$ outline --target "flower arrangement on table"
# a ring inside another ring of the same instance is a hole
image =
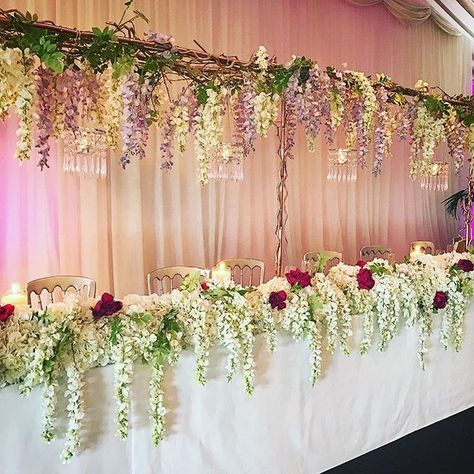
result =
[[[196,380],[205,385],[209,354],[212,348],[221,344],[227,351],[226,376],[230,381],[238,369],[242,372],[245,389],[251,395],[254,389],[255,365],[253,351],[256,337],[265,337],[271,351],[276,350],[278,332],[288,332],[295,341],[308,341],[310,357],[310,379],[313,384],[320,378],[323,344],[331,354],[338,349],[347,355],[350,351],[354,318],[363,318],[363,334],[358,351],[365,355],[376,338],[379,350],[385,350],[402,325],[417,327],[419,332],[418,355],[421,367],[425,369],[425,357],[435,315],[441,317],[441,344],[458,352],[461,348],[464,316],[474,291],[474,254],[449,253],[437,256],[419,254],[402,264],[392,264],[380,259],[351,266],[342,263],[332,268],[326,276],[319,272],[314,275],[296,269],[256,287],[245,288],[230,281],[211,279],[202,282],[198,273],[184,279],[180,288],[166,294],[146,296],[128,295],[121,302],[106,292],[99,299],[80,303],[75,294],[67,293],[63,302],[50,304],[44,311],[17,310],[11,305],[0,306],[0,386],[18,383],[21,392],[27,394],[37,385],[43,385],[44,415],[43,438],[49,442],[56,436],[55,423],[56,399],[62,379],[66,380],[65,392],[69,422],[62,458],[67,461],[77,452],[80,443],[79,434],[83,417],[82,392],[84,374],[93,367],[114,364],[114,390],[117,407],[117,435],[123,439],[127,436],[130,401],[129,392],[134,364],[140,362],[151,366],[149,393],[153,443],[157,445],[164,435],[166,410],[164,406],[163,378],[166,365],[178,363],[182,350],[192,349],[196,357]]]

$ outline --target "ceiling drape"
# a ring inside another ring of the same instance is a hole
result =
[[[383,3],[388,10],[402,23],[406,25],[413,26],[420,24],[431,18],[442,30],[451,35],[459,35],[463,34],[474,40],[474,0],[367,0],[345,0],[349,3],[360,6],[372,6]]]
[[[220,258],[253,257],[265,259],[268,277],[272,275],[275,245],[274,230],[277,211],[276,189],[278,168],[277,143],[274,130],[267,139],[258,140],[255,153],[245,164],[243,183],[212,183],[202,190],[197,181],[197,168],[191,140],[185,155],[176,157],[175,168],[169,173],[160,170],[160,131],[151,130],[146,159],[133,163],[124,172],[118,164],[119,152],[111,155],[111,171],[106,181],[63,175],[62,170],[62,149],[60,144],[54,148],[51,169],[41,173],[36,166],[37,156],[20,166],[13,160],[16,122],[14,117],[0,126],[0,167],[2,176],[0,194],[0,293],[14,280],[22,282],[49,274],[82,274],[97,279],[100,291],[109,290],[119,295],[145,292],[145,274],[159,266],[180,265],[213,266]],[[315,58],[322,66],[347,64],[349,68],[372,74],[384,72],[403,85],[412,86],[421,78],[454,94],[469,91],[471,44],[466,38],[447,35],[429,20],[412,29],[404,26],[382,5],[360,9],[341,0],[226,0],[137,0],[134,6],[150,17],[149,29],[173,34],[178,44],[195,48],[194,39],[210,51],[248,58],[261,43],[284,64],[295,54]],[[355,263],[360,246],[371,243],[391,246],[402,259],[411,240],[433,240],[439,248],[443,246],[458,232],[454,221],[445,215],[441,202],[448,194],[423,191],[409,179],[409,146],[395,139],[392,158],[386,161],[380,177],[374,178],[368,169],[360,171],[358,181],[351,185],[327,182],[327,146],[318,139],[316,154],[307,153],[303,132],[298,131],[294,159],[288,165],[288,252],[284,264],[299,265],[304,252],[321,249],[343,251],[347,262]],[[1,0],[1,7],[37,12],[40,18],[83,29],[120,18],[124,1]],[[458,179],[451,176],[450,192],[459,189]],[[443,147],[437,157],[450,160]]]

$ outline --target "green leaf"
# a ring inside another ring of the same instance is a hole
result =
[[[194,291],[195,290],[200,287],[200,279],[201,275],[200,271],[196,271],[198,272],[194,272],[187,276],[183,279],[180,286],[180,290]]]
[[[453,194],[441,202],[444,204],[446,213],[450,216],[456,219],[458,214],[458,212],[462,202],[467,198],[467,189],[462,189]]]
[[[199,104],[203,105],[207,102],[208,96],[207,89],[203,87],[199,87],[197,91],[197,97]]]
[[[111,329],[110,340],[112,344],[116,345],[118,340],[117,338],[120,333],[122,329],[122,322],[120,318],[114,318],[113,323],[112,321]]]

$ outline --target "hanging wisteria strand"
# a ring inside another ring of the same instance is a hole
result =
[[[142,160],[145,156],[145,151],[148,139],[147,108],[147,102],[149,98],[151,89],[147,81],[140,86],[138,73],[130,73],[126,78],[122,85],[123,115],[123,125],[121,130],[122,140],[122,152],[120,160],[121,165],[124,170],[134,156]]]
[[[241,156],[246,159],[254,149],[254,141],[257,135],[256,129],[254,104],[255,94],[254,89],[248,86],[233,96],[232,108],[232,112],[235,125],[232,137],[232,147],[240,152]]]
[[[330,111],[330,102],[329,97],[330,93],[331,81],[326,72],[321,70],[318,65],[314,65],[309,71],[304,95],[305,123],[306,138],[308,151],[313,152],[316,150],[316,139],[319,133],[323,118],[329,121]]]
[[[388,156],[390,152],[392,137],[392,128],[393,124],[390,119],[389,111],[387,102],[388,96],[386,89],[384,87],[380,87],[376,92],[377,102],[377,107],[375,111],[374,151],[374,156],[373,171],[374,176],[380,175],[382,168],[384,158]]]
[[[35,147],[37,148],[40,159],[38,165],[42,171],[44,167],[50,167],[48,162],[50,155],[50,138],[54,131],[52,117],[55,103],[54,90],[55,92],[54,81],[54,75],[52,71],[43,67],[39,67],[37,71],[36,86],[36,90],[38,95],[37,108],[38,121],[37,126],[38,133],[37,134]]]

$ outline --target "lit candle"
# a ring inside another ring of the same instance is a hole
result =
[[[223,283],[227,283],[231,281],[231,270],[222,262],[220,262],[212,271],[212,279],[216,281],[217,282]]]
[[[2,305],[10,304],[16,306],[27,306],[27,295],[23,292],[22,292],[20,284],[16,283],[13,283],[10,292],[8,292],[2,297],[1,302]]]

